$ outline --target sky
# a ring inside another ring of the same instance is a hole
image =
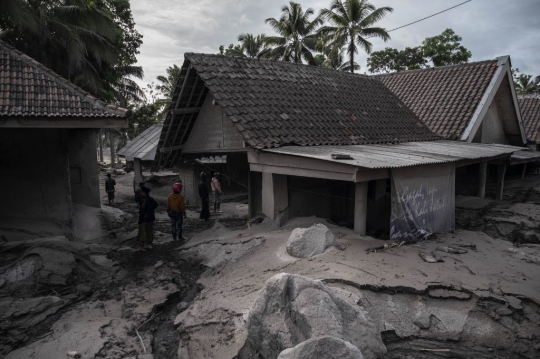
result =
[[[138,83],[144,86],[154,81],[158,75],[165,75],[167,67],[176,64],[181,67],[186,52],[217,53],[220,45],[236,44],[238,35],[244,33],[273,35],[273,30],[263,22],[269,17],[280,18],[281,7],[287,4],[288,0],[131,0],[131,7],[138,31],[144,36],[137,64],[143,67],[146,76]],[[401,49],[420,45],[425,38],[440,34],[447,28],[451,28],[463,38],[462,44],[472,52],[471,61],[493,59],[499,56],[510,55],[513,68],[519,68],[522,73],[540,75],[540,0],[473,0],[461,6],[413,25],[391,32],[391,40],[386,42],[376,38],[371,39],[374,52],[389,47]],[[376,7],[389,6],[395,9],[377,24],[389,30],[420,19],[461,3],[466,0],[371,0]],[[331,0],[297,0],[305,9],[311,7],[317,12],[322,8],[330,6]],[[368,54],[360,52],[355,60],[361,65],[361,74],[367,70],[366,61]]]

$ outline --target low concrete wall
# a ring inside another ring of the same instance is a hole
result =
[[[1,166],[0,187],[3,191],[0,208],[0,216],[46,220],[62,223],[64,225],[71,226],[72,215],[71,198],[71,191],[69,177],[68,142],[68,130],[48,129],[0,129],[0,162]],[[93,148],[91,158],[95,160],[95,148]]]
[[[99,187],[98,166],[96,156],[97,139],[96,141],[96,130],[92,129],[86,129],[82,130],[69,130],[68,139],[70,177],[72,201],[75,203],[97,208],[101,208]]]

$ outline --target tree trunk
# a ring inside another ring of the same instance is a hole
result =
[[[104,162],[103,155],[103,131],[100,129],[98,132],[98,138],[99,148],[100,162]]]
[[[111,168],[116,168],[115,163],[115,159],[116,153],[114,145],[114,137],[112,133],[110,131],[109,136],[109,141],[111,160]]]
[[[354,52],[351,52],[350,59],[350,69],[351,73],[355,74],[354,73]]]

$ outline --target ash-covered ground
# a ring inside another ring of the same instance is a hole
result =
[[[199,221],[197,208],[190,208],[184,226],[186,243],[172,242],[164,201],[175,178],[174,173],[150,183],[152,194],[159,203],[154,248],[146,253],[136,253],[136,207],[133,201],[132,174],[117,176],[117,207],[103,206],[101,211],[82,207],[75,209],[80,225],[75,230],[78,240],[71,241],[61,237],[14,241],[0,247],[0,309],[0,357],[50,359],[75,357],[127,359],[218,358],[299,358],[311,348],[355,351],[342,345],[342,341],[359,348],[365,358],[536,358],[540,356],[540,251],[537,222],[540,211],[540,176],[530,176],[524,181],[511,183],[503,202],[464,197],[457,198],[457,222],[460,229],[414,245],[395,246],[367,251],[390,243],[368,237],[360,237],[350,230],[317,218],[297,218],[278,229],[266,220],[256,224],[247,222],[247,200],[235,194],[236,201],[222,204],[223,215],[214,215],[209,222]],[[307,228],[317,223],[323,223],[335,237],[334,244],[322,253],[306,258],[296,258],[286,253],[287,240],[295,228]],[[427,263],[419,255],[437,254],[444,262]],[[457,254],[444,251],[445,247],[466,249],[466,253]]]

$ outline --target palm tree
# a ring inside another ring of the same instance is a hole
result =
[[[349,61],[345,61],[345,57],[344,54],[345,50],[343,46],[332,41],[334,39],[326,33],[320,33],[318,37],[318,41],[315,49],[323,54],[324,60],[318,65],[340,71],[350,71],[350,67],[351,65]],[[359,70],[361,66],[354,62],[353,65],[353,70]]]
[[[317,42],[315,32],[322,23],[322,20],[318,17],[311,21],[310,18],[314,13],[313,9],[309,8],[304,11],[300,4],[291,1],[288,6],[282,7],[282,15],[279,20],[272,18],[265,19],[265,23],[270,24],[274,30],[278,33],[278,36],[271,36],[266,38],[266,44],[270,47],[262,51],[261,56],[299,63],[303,60],[312,65],[316,65],[316,62],[311,51],[314,50]]]
[[[0,0],[0,33],[10,28],[16,28],[25,29],[34,33],[38,33],[38,17],[34,14],[25,1],[21,0]]]
[[[156,100],[155,102],[159,105],[161,109],[158,115],[158,119],[164,119],[166,116],[174,94],[175,88],[177,84],[181,74],[181,69],[174,63],[173,66],[169,66],[166,71],[168,76],[159,75],[161,76],[156,77],[160,84],[156,85],[155,88],[165,97]]]
[[[330,9],[321,9],[320,17],[327,20],[331,26],[324,26],[319,30],[319,34],[324,34],[332,37],[334,43],[338,48],[345,47],[349,58],[349,69],[353,74],[355,68],[354,55],[358,53],[358,47],[362,48],[369,54],[372,50],[372,43],[366,40],[371,37],[378,37],[386,41],[390,39],[388,32],[383,28],[372,26],[377,22],[383,18],[386,14],[394,10],[390,7],[385,7],[377,8],[366,0],[333,0]]]
[[[156,85],[156,89],[160,91],[165,97],[165,99],[171,100],[173,96],[176,85],[180,77],[181,73],[181,69],[174,63],[173,66],[169,66],[166,71],[167,76],[160,75],[156,78],[161,84]]]
[[[106,69],[113,69],[117,62],[119,54],[114,44],[118,40],[118,35],[121,30],[107,13],[90,2],[83,0],[55,0],[49,1],[38,0],[30,2],[24,1],[26,8],[37,20],[38,26],[37,32],[18,21],[11,24],[0,33],[1,38],[74,83],[88,91],[99,96],[104,87],[102,77]],[[3,6],[9,3],[20,5],[23,1],[11,0],[0,0]]]
[[[537,76],[534,80],[532,75],[522,74],[514,78],[514,82],[516,91],[518,95],[534,94],[540,92],[540,76]]]
[[[241,34],[238,36],[238,40],[241,44],[241,48],[242,52],[241,52],[240,56],[245,56],[251,58],[257,58],[261,57],[261,53],[265,50],[266,46],[266,38],[265,34],[255,35],[248,33],[245,34]]]

